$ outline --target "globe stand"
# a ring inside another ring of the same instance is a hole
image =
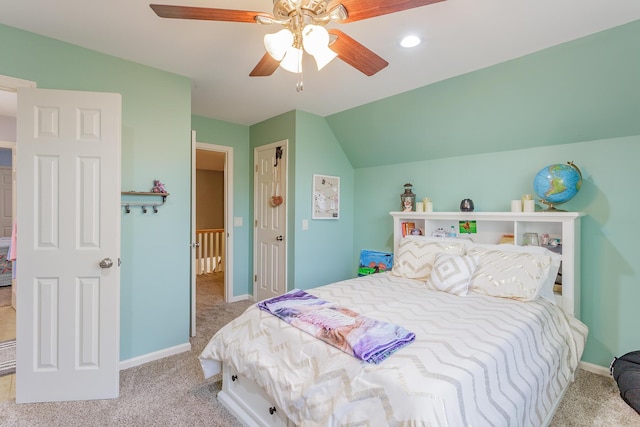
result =
[[[557,209],[554,204],[543,199],[540,199],[540,202],[548,206],[547,209],[542,210],[542,212],[566,212],[566,211],[561,209]]]

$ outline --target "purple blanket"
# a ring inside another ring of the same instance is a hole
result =
[[[375,320],[359,314],[351,310],[318,298],[301,290],[294,290],[287,293],[258,303],[258,308],[276,316],[288,323],[337,348],[357,358],[370,363],[379,363],[397,350],[407,345],[415,340],[415,334],[400,326]]]

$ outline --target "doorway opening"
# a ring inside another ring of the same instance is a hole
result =
[[[0,213],[2,225],[0,229],[0,252],[1,258],[0,273],[0,342],[16,340],[16,283],[13,263],[7,259],[9,249],[7,239],[10,239],[13,223],[17,220],[16,199],[16,161],[15,157],[17,136],[17,88],[22,87],[34,87],[35,83],[4,76],[0,76],[0,198]],[[16,379],[16,374],[0,377],[0,401],[15,399]]]
[[[204,295],[215,294],[229,303],[233,297],[233,258],[232,222],[233,214],[233,184],[232,180],[233,148],[224,146],[195,142],[195,132],[192,138],[192,278],[192,303],[191,336],[196,335],[197,310],[196,300]]]

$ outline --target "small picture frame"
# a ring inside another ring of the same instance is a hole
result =
[[[313,174],[313,181],[312,210],[312,219],[339,219],[340,209],[339,210],[340,194],[340,178],[335,176]]]
[[[459,233],[460,235],[465,234],[476,234],[477,232],[477,224],[475,220],[466,220],[464,221],[459,221]]]

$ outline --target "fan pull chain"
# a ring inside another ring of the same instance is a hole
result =
[[[296,91],[298,92],[302,92],[303,90],[303,75],[301,71],[298,75],[298,81],[296,85]]]

